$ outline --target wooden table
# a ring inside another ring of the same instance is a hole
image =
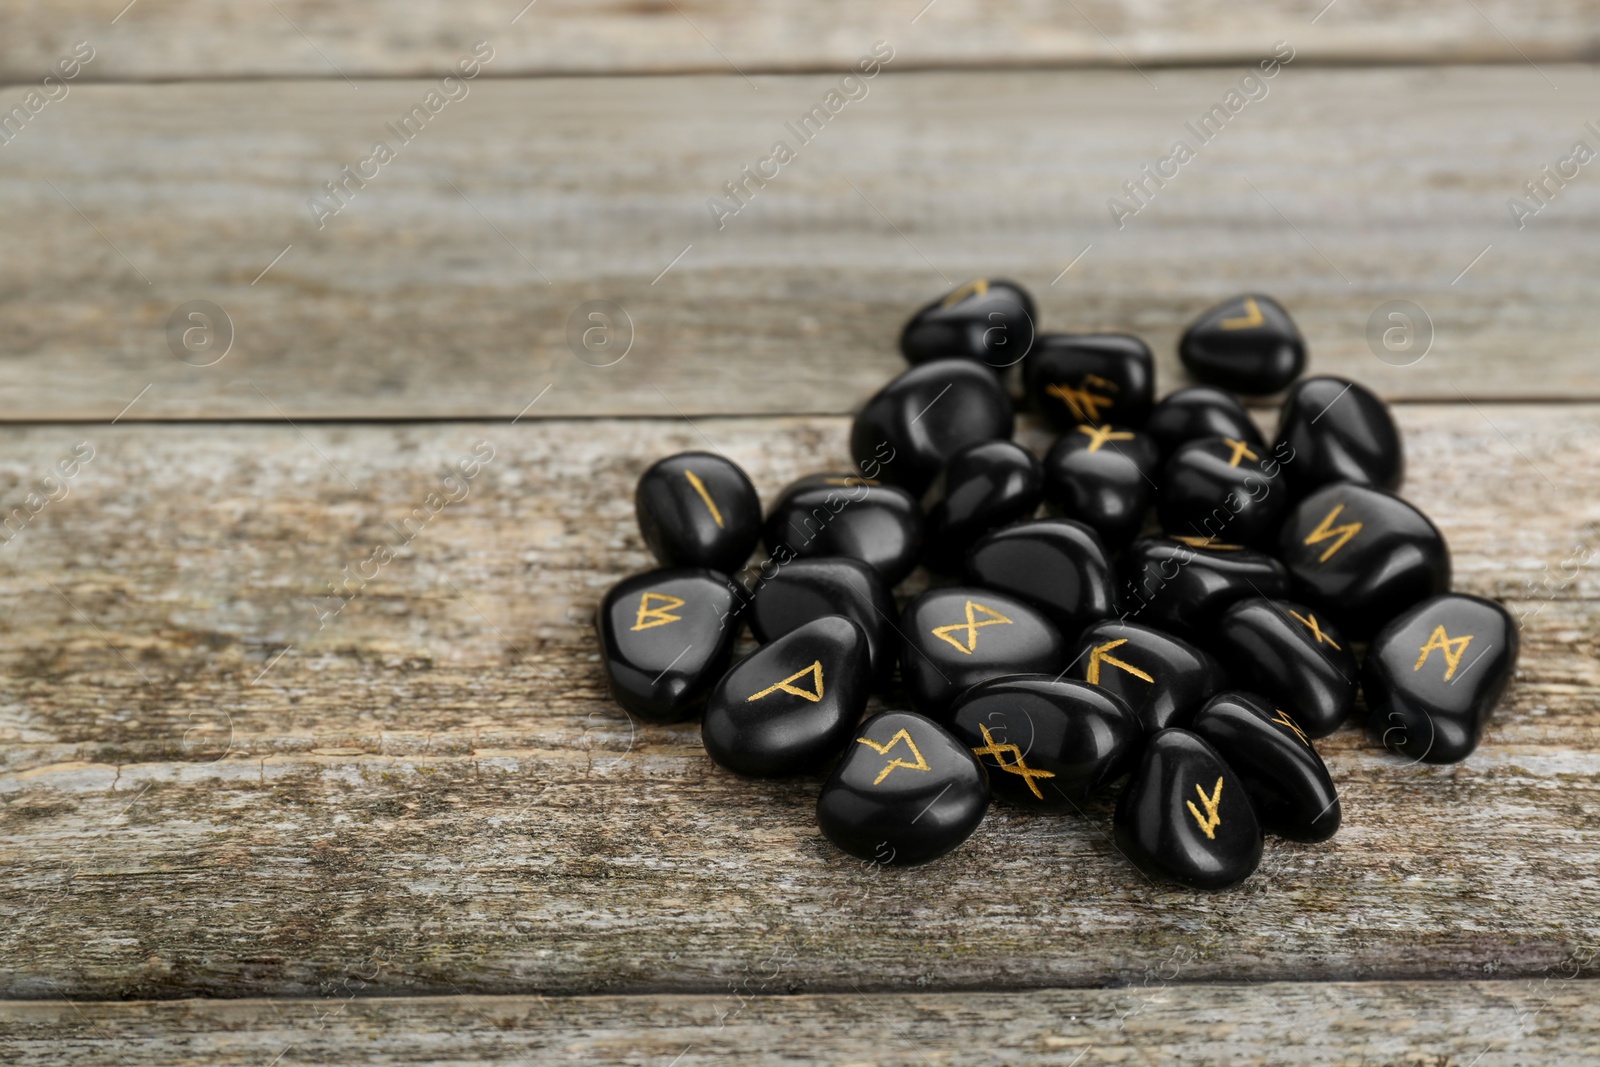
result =
[[[448,3],[210,5],[188,0],[39,5],[0,2],[0,106],[12,107],[82,40],[95,56],[0,145],[6,252],[0,256],[0,627],[0,1056],[8,1063],[1031,1063],[1582,1063],[1597,1043],[1600,823],[1595,623],[1600,599],[1600,363],[1593,353],[1600,161],[1527,194],[1581,140],[1599,149],[1594,0],[1222,3],[800,2]],[[1031,818],[997,806],[965,848],[926,869],[880,870],[843,858],[815,830],[815,781],[751,784],[712,766],[694,727],[633,724],[607,699],[588,619],[607,586],[650,565],[632,518],[632,482],[654,457],[710,444],[746,467],[766,500],[795,475],[844,464],[849,412],[902,365],[893,340],[912,306],[980,272],[1014,276],[1035,292],[1047,328],[1132,330],[1157,348],[1162,392],[1182,383],[1173,342],[1198,310],[1241,289],[1270,289],[1301,321],[1317,371],[1359,378],[1393,401],[1408,453],[1407,493],[1448,535],[1460,590],[1502,599],[1523,624],[1518,682],[1471,759],[1451,767],[1406,766],[1350,726],[1319,744],[1344,794],[1345,827],[1324,847],[1270,841],[1259,873],[1237,891],[1207,896],[1148,883],[1111,848],[1108,803],[1083,818]],[[1120,228],[1106,205],[1281,42],[1295,57]],[[726,193],[881,40],[895,55],[767,184]],[[481,39],[494,55],[405,142],[389,133]],[[1389,301],[1420,307],[1418,343],[1401,353],[1381,344]],[[623,308],[604,349],[575,344],[597,299]],[[364,182],[345,178],[379,139],[400,145]],[[490,457],[464,488],[444,477],[467,456]],[[378,542],[404,546],[385,567],[363,566]]]

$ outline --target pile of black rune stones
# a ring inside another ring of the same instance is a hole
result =
[[[717,453],[689,452],[659,460],[639,480],[635,504],[644,541],[664,568],[624,579],[605,596],[596,619],[612,693],[627,711],[653,722],[677,722],[703,710],[703,745],[717,764],[749,778],[826,774],[816,809],[822,834],[848,853],[880,863],[921,864],[953,850],[978,827],[994,791],[1020,808],[1071,813],[1127,774],[1113,817],[1117,848],[1146,873],[1204,889],[1236,885],[1258,866],[1265,831],[1302,842],[1330,839],[1342,819],[1336,788],[1312,743],[1342,726],[1362,693],[1371,738],[1413,762],[1453,763],[1469,755],[1514,672],[1519,642],[1513,621],[1498,603],[1450,592],[1450,554],[1437,527],[1401,497],[1402,443],[1385,403],[1359,384],[1331,377],[1302,378],[1306,345],[1286,311],[1266,295],[1241,295],[1203,313],[1181,338],[1180,358],[1196,381],[1155,403],[1151,350],[1129,334],[1036,334],[1033,300],[1013,282],[979,279],[918,311],[900,338],[910,368],[869,400],[854,421],[849,445],[856,469],[808,475],[784,489],[766,513],[745,472]],[[1010,368],[1019,364],[1025,402],[1060,433],[1042,460],[1015,442]],[[1234,394],[1274,395],[1287,389],[1275,442],[1267,442]],[[903,606],[893,591],[921,563],[932,580]],[[760,647],[729,669],[737,636],[747,623]],[[894,709],[861,718],[874,692]]]

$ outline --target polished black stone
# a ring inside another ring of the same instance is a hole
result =
[[[901,351],[912,365],[945,358],[963,358],[978,361],[999,370],[1022,361],[1034,343],[1036,314],[1031,296],[1016,283],[997,279],[978,279],[966,284],[917,311],[904,327],[900,341]]]
[[[1087,624],[1116,614],[1115,574],[1103,543],[1093,529],[1072,519],[1048,518],[1021,523],[992,532],[979,541],[968,553],[964,575],[966,584],[1001,591],[1033,606],[1056,624],[1064,636],[1073,637]]]
[[[1152,737],[1118,802],[1114,822],[1114,838],[1118,850],[1149,876],[1168,879],[1199,889],[1223,889],[1239,884],[1255,870],[1261,858],[1263,843],[1261,828],[1242,781],[1207,742],[1185,730],[1169,728]]]
[[[1180,359],[1191,375],[1203,382],[1246,394],[1271,394],[1283,389],[1302,373],[1306,360],[1306,345],[1291,317],[1277,302],[1262,294],[1246,294],[1226,301],[1204,312],[1186,331],[1179,344]]]
[[[921,551],[923,532],[922,511],[915,497],[902,488],[848,474],[816,474],[801,479],[786,487],[768,514],[763,530],[763,540],[772,558],[827,556],[848,556],[873,566],[891,586],[903,580],[915,566]]]
[[[1475,596],[1452,594],[1427,599],[1394,619],[1374,638],[1363,663],[1362,682],[1371,734],[1390,749],[1415,761],[1450,764],[1464,759],[1477,747],[1484,727],[1514,675],[1520,642],[1516,623],[1501,605]]]
[[[761,510],[758,494],[743,470],[724,457],[706,452],[684,452],[657,461],[641,476],[636,489],[636,512],[643,539],[655,557],[665,566],[702,566],[732,574],[744,566],[754,548],[760,530]]]
[[[1110,550],[1120,549],[1137,535],[1154,498],[1159,461],[1154,443],[1139,431],[1107,426],[1079,426],[1059,436],[1044,460],[1045,498],[1055,512],[1093,528]]]
[[[1123,556],[1119,569],[1124,582],[1119,589],[1122,618],[1172,633],[1204,647],[1225,610],[1236,601],[1255,596],[1284,597],[1289,591],[1289,576],[1282,564],[1272,557],[1243,546],[1194,538],[1180,541],[1166,538],[1148,538],[1135,541]]]
[[[1019,600],[992,590],[956,586],[931,590],[918,596],[906,607],[900,624],[901,643],[900,658],[902,687],[917,710],[943,721],[956,697],[976,683],[1001,675],[1031,673],[1058,673],[1067,665],[1065,640],[1049,619]]]
[[[739,628],[740,601],[728,576],[704,568],[673,568],[649,572],[620,581],[604,597],[595,616],[604,664],[612,695],[625,710],[651,721],[668,722],[683,720],[697,710],[727,666]]]
[[[852,425],[851,454],[863,476],[899,485],[920,496],[950,457],[967,446],[986,440],[1010,438],[1014,423],[1012,405],[997,375],[969,359],[943,359],[913,367],[890,382],[867,403]]]
[[[874,678],[881,683],[892,673],[897,646],[893,620],[897,611],[891,590],[877,571],[864,562],[847,557],[815,557],[770,566],[755,577],[747,616],[756,639],[766,644],[818,618],[829,615],[844,615],[858,624],[866,635]]]
[[[1223,669],[1210,654],[1179,638],[1136,623],[1108,620],[1087,627],[1069,650],[1070,676],[1098,685],[1124,700],[1134,711],[1148,735],[1169,727],[1186,727],[1194,714],[1211,697],[1229,686]]]
[[[744,776],[773,777],[807,774],[818,770],[848,743],[865,707],[872,679],[865,632],[852,620],[837,614],[816,619],[757,649],[725,675],[710,694],[702,719],[702,739],[707,752],[716,763]]]
[[[1284,467],[1265,449],[1243,440],[1223,436],[1197,439],[1180,446],[1163,467],[1157,499],[1157,513],[1163,529],[1172,536],[1193,536],[1259,547],[1272,546],[1289,502],[1289,490],[1282,477]]]
[[[1143,431],[1154,440],[1162,456],[1169,456],[1186,442],[1205,437],[1227,437],[1248,442],[1257,452],[1265,452],[1265,440],[1246,410],[1233,394],[1211,386],[1200,385],[1182,388],[1168,395],[1153,408]]]
[[[1029,451],[1011,441],[995,439],[967,447],[951,457],[924,496],[925,530],[925,560],[932,569],[948,572],[959,569],[968,549],[988,531],[1031,517],[1040,503],[1043,480],[1040,463]]]
[[[1302,725],[1284,710],[1252,693],[1230,692],[1216,695],[1195,717],[1191,730],[1209,744],[1237,774],[1265,831],[1293,840],[1315,842],[1330,839],[1340,826],[1341,810],[1338,794],[1324,762],[1312,746]]]
[[[1355,640],[1366,640],[1396,615],[1426,598],[1449,590],[1451,569],[1450,552],[1439,530],[1419,511],[1392,493],[1340,482],[1313,493],[1291,511],[1279,536],[1278,555],[1288,568],[1294,583],[1294,597],[1329,615],[1338,627]]]
[[[1149,347],[1137,337],[1123,334],[1041,334],[1023,364],[1025,385],[1031,404],[1058,428],[1069,429],[1078,424],[1097,426],[1108,424],[1136,428],[1144,425],[1153,404],[1154,363]]]
[[[1310,738],[1327,736],[1344,723],[1353,709],[1357,693],[1358,667],[1351,643],[1332,622],[1307,605],[1285,600],[1254,597],[1236,602],[1224,612],[1206,644],[1224,666],[1234,687],[1261,695],[1290,714]]]
[[[1300,497],[1334,482],[1352,482],[1395,491],[1403,484],[1404,462],[1401,438],[1386,403],[1362,385],[1333,377],[1317,377],[1298,382],[1288,395],[1281,417],[1276,451],[1285,459],[1284,471],[1294,496]]]
[[[1042,811],[1081,811],[1088,798],[1127,772],[1143,744],[1144,731],[1127,703],[1101,688],[1051,675],[1014,675],[992,679],[972,687],[955,702],[950,719],[950,730],[982,760],[996,794],[1021,806]]]
[[[932,720],[912,712],[890,710],[871,717],[857,729],[818,797],[817,816],[822,833],[839,848],[861,859],[888,865],[911,865],[929,862],[951,851],[968,838],[981,821],[990,801],[990,786],[985,771],[969,750]]]

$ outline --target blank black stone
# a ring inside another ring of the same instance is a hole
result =
[[[1258,452],[1265,452],[1265,440],[1246,410],[1233,394],[1211,386],[1184,387],[1169,395],[1155,406],[1145,424],[1144,431],[1156,444],[1163,457],[1169,456],[1186,442],[1205,437],[1227,437],[1248,442]]]
[[[1204,313],[1187,329],[1180,342],[1180,357],[1186,369],[1199,381],[1242,393],[1264,395],[1280,391],[1300,375],[1306,363],[1306,349],[1303,338],[1290,316],[1277,302],[1262,294],[1247,294],[1227,300]]]
[[[787,562],[757,577],[747,613],[755,637],[765,644],[825,615],[844,615],[858,624],[866,635],[874,677],[881,683],[891,675],[897,648],[893,620],[897,610],[890,589],[876,570],[859,560],[843,557],[820,557]]]
[[[816,619],[763,646],[726,673],[710,694],[702,720],[702,737],[707,753],[720,765],[747,777],[774,777],[807,774],[818,770],[850,741],[867,701],[871,682],[870,661],[864,631],[850,618],[836,615]]]
[[[1280,422],[1277,450],[1285,460],[1284,471],[1294,495],[1300,497],[1334,482],[1351,482],[1388,490],[1399,490],[1403,480],[1404,461],[1401,437],[1385,402],[1360,384],[1334,377],[1315,377],[1299,382],[1288,394]]]
[[[725,575],[703,568],[675,568],[654,571],[624,579],[609,591],[598,608],[596,620],[608,682],[614,698],[625,710],[651,721],[675,723],[696,712],[727,666],[739,628],[739,604],[732,581]]]
[[[1424,599],[1449,590],[1451,569],[1450,553],[1440,532],[1419,510],[1392,493],[1342,482],[1323,488],[1299,503],[1288,516],[1279,537],[1278,555],[1288,568],[1294,583],[1294,597],[1330,616],[1338,627],[1355,640],[1366,640],[1397,615]]]
[[[1067,664],[1065,639],[1047,618],[1019,600],[991,590],[956,586],[927,591],[908,604],[902,617],[900,661],[902,686],[916,709],[943,722],[954,699],[976,683],[1004,674],[1059,673]]]
[[[967,359],[942,359],[914,367],[891,381],[867,403],[852,425],[851,453],[864,477],[898,484],[919,497],[949,458],[965,447],[987,440],[1011,438],[1014,422],[1011,403],[996,374]]]
[[[1039,461],[1025,449],[1011,441],[998,440],[979,443],[957,452],[946,464],[924,497],[926,562],[932,569],[948,572],[959,568],[970,546],[989,531],[1031,517],[1040,502],[1043,478]]]
[[[1225,437],[1207,437],[1184,443],[1167,461],[1158,482],[1157,515],[1164,530],[1171,536],[1193,536],[1259,547],[1272,546],[1290,501],[1288,488],[1281,476],[1285,468],[1266,450],[1243,440]]]
[[[744,566],[754,548],[760,530],[761,510],[758,494],[743,470],[724,457],[706,452],[685,452],[656,461],[641,477],[636,487],[636,511],[643,539],[656,559],[666,566],[701,566],[732,574]]]
[[[1136,713],[1147,735],[1173,726],[1186,726],[1207,699],[1229,687],[1227,677],[1215,659],[1203,650],[1179,638],[1136,623],[1108,620],[1087,627],[1069,650],[1070,676],[1098,685],[1124,700]]]
[[[1223,613],[1207,644],[1224,666],[1234,687],[1261,695],[1291,715],[1307,735],[1314,738],[1329,735],[1345,722],[1355,706],[1359,671],[1353,649],[1342,631],[1307,605],[1285,600],[1254,597],[1236,602]]]
[[[1464,759],[1478,746],[1484,727],[1514,676],[1520,641],[1516,623],[1500,604],[1474,596],[1453,594],[1430,598],[1393,619],[1373,640],[1363,663],[1362,685],[1368,709],[1369,731],[1386,747],[1413,760],[1434,763],[1453,763]]]
[[[1211,890],[1229,888],[1245,880],[1258,867],[1263,847],[1262,832],[1247,791],[1237,774],[1207,742],[1186,730],[1168,729],[1152,737],[1119,800],[1114,821],[1114,840],[1121,853],[1151,878],[1166,878],[1194,888]]]
[[[969,750],[932,720],[912,712],[888,710],[861,724],[821,791],[816,809],[822,833],[839,848],[862,859],[888,865],[913,865],[929,862],[952,851],[968,838],[981,821],[990,801],[990,789],[985,771]]]
[[[1310,842],[1327,841],[1338,829],[1342,814],[1337,791],[1322,758],[1316,753],[1301,725],[1288,713],[1252,693],[1230,692],[1215,696],[1196,716],[1191,731],[1207,741],[1239,777],[1264,830],[1289,839]]]
[[[1035,309],[1030,295],[1017,283],[998,279],[978,279],[966,284],[918,310],[907,323],[900,338],[901,353],[914,365],[945,358],[963,358],[980,362],[999,370],[1022,361],[1032,346],[1035,336]]]
[[[1134,542],[1123,556],[1120,567],[1124,582],[1119,590],[1122,618],[1172,633],[1204,647],[1226,609],[1235,602],[1253,596],[1284,597],[1291,586],[1287,570],[1273,557],[1243,546],[1197,539],[1145,538]]]
[[[1025,808],[1049,812],[1081,811],[1088,799],[1127,772],[1143,743],[1144,732],[1132,710],[1119,698],[1098,687],[1049,675],[1011,675],[979,683],[959,697],[950,717],[950,730],[982,760],[996,794]]]
[[[1108,426],[1080,426],[1061,434],[1044,459],[1045,497],[1052,508],[1066,518],[1075,519],[1094,529],[1109,549],[1119,550],[1138,534],[1155,495],[1159,458],[1152,440],[1137,431]]]
[[[1103,543],[1093,529],[1072,519],[1048,518],[1017,524],[988,534],[969,550],[964,575],[967,584],[1000,591],[1031,605],[1055,623],[1064,636],[1073,637],[1086,625],[1116,613],[1115,587],[1116,577]]]
[[[817,474],[800,479],[785,488],[769,513],[762,534],[769,555],[779,557],[847,556],[870,564],[891,587],[904,579],[916,565],[922,547],[923,525],[922,511],[915,497],[902,488],[848,474]]]
[[[1148,418],[1153,402],[1154,364],[1149,347],[1139,338],[1124,334],[1041,334],[1024,362],[1025,386],[1032,405],[1058,428],[1069,429],[1078,424],[1097,426],[1108,424],[1137,428]]]

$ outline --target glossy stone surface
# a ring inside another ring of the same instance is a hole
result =
[[[1001,675],[1036,673],[1058,674],[1067,664],[1065,640],[1049,619],[1021,601],[993,590],[957,586],[931,590],[918,596],[906,608],[901,620],[901,684],[916,709],[943,722],[954,699],[976,683]]]
[[[1043,480],[1040,463],[1029,451],[1011,441],[998,440],[979,443],[957,452],[946,464],[925,495],[922,506],[925,514],[925,560],[931,568],[946,572],[959,569],[968,549],[988,531],[1031,517],[1041,500]]]
[[[1123,619],[1173,633],[1204,647],[1226,608],[1238,601],[1253,596],[1285,597],[1290,587],[1288,572],[1275,558],[1243,546],[1194,538],[1182,541],[1164,538],[1148,538],[1135,541],[1123,556],[1119,569],[1124,583],[1118,588]]]
[[[1294,495],[1300,497],[1333,482],[1345,481],[1396,491],[1403,482],[1404,462],[1402,440],[1387,405],[1363,385],[1334,377],[1315,377],[1299,382],[1289,393],[1282,412],[1276,451],[1288,459],[1283,468]]]
[[[1327,614],[1341,630],[1355,640],[1366,640],[1398,614],[1427,598],[1449,590],[1451,569],[1450,553],[1440,532],[1421,512],[1391,493],[1342,482],[1315,492],[1290,511],[1279,537],[1278,556],[1289,569],[1295,587],[1294,597]]]
[[[1064,517],[1077,520],[1094,529],[1109,549],[1118,550],[1137,535],[1155,495],[1159,458],[1154,443],[1142,433],[1124,428],[1079,426],[1062,434],[1044,459],[1045,497],[1050,506]]]
[[[1317,754],[1301,724],[1283,710],[1251,693],[1229,692],[1214,697],[1196,716],[1191,731],[1209,743],[1240,779],[1263,830],[1294,840],[1314,842],[1330,839],[1338,829],[1342,815],[1337,791],[1322,758]]]
[[[987,440],[1011,438],[1014,421],[1011,403],[996,374],[968,359],[943,359],[916,366],[892,380],[866,404],[851,426],[851,454],[863,476],[900,485],[919,497],[951,456],[965,447]]]
[[[1341,630],[1309,606],[1287,600],[1250,597],[1227,607],[1213,631],[1208,648],[1218,657],[1235,688],[1261,695],[1293,717],[1307,735],[1314,738],[1329,735],[1347,720],[1355,705],[1359,670],[1352,646]]]
[[[724,457],[708,452],[685,452],[656,461],[641,477],[636,488],[636,512],[643,539],[655,558],[665,566],[701,566],[731,574],[743,567],[753,551],[760,530],[761,508],[758,494],[743,470]]]
[[[727,666],[739,628],[740,601],[728,576],[703,568],[674,568],[649,572],[622,580],[606,594],[597,610],[596,622],[604,665],[613,698],[627,711],[658,723],[679,721],[695,713]]]
[[[979,683],[958,698],[950,717],[950,731],[974,751],[986,768],[995,794],[1023,807],[1043,811],[1081,812],[1088,798],[1127,772],[1143,743],[1144,732],[1132,710],[1121,699],[1098,687],[1049,675],[1012,675]]]
[[[945,358],[965,358],[1000,370],[1018,363],[1027,355],[1034,341],[1036,316],[1032,299],[1018,283],[997,279],[975,279],[918,310],[905,326],[900,339],[901,352],[912,365]]]
[[[891,710],[878,714],[861,725],[822,789],[817,804],[818,823],[824,835],[838,847],[861,859],[888,865],[913,865],[929,862],[952,851],[971,835],[987,810],[991,793],[986,773],[969,750],[932,720],[912,712]]]
[[[777,561],[791,557],[844,556],[864,561],[878,571],[890,586],[900,583],[916,565],[922,547],[923,519],[919,501],[903,488],[848,474],[817,474],[802,478],[785,488],[767,516],[762,535],[768,553]]]
[[[1516,623],[1500,604],[1474,596],[1454,594],[1430,598],[1394,618],[1374,639],[1363,663],[1362,684],[1368,709],[1368,730],[1386,747],[1413,760],[1434,763],[1454,763],[1466,758],[1478,745],[1484,727],[1514,676],[1520,641]]]
[[[1087,627],[1069,650],[1070,676],[1098,685],[1124,700],[1133,709],[1147,735],[1173,726],[1186,726],[1207,699],[1229,687],[1226,675],[1213,657],[1187,641],[1136,623],[1108,620]]]
[[[850,618],[834,615],[816,619],[761,647],[723,676],[711,693],[702,718],[702,739],[707,752],[718,765],[748,777],[776,777],[814,773],[848,744],[866,705],[872,680],[865,632]]]
[[[1156,444],[1162,456],[1169,456],[1186,442],[1205,437],[1227,437],[1247,442],[1259,452],[1265,450],[1264,438],[1244,407],[1233,394],[1211,386],[1200,385],[1182,388],[1168,395],[1154,407],[1143,430]]]
[[[877,571],[861,561],[844,557],[820,557],[794,561],[762,571],[755,582],[747,614],[753,634],[763,643],[770,642],[818,618],[829,615],[843,615],[857,623],[866,635],[873,674],[880,683],[892,673],[898,640],[892,624],[897,611],[891,591]]]
[[[1302,373],[1306,360],[1306,347],[1300,332],[1286,311],[1275,301],[1263,294],[1247,294],[1227,300],[1205,312],[1191,325],[1180,340],[1179,355],[1186,369],[1199,381],[1245,394],[1262,395],[1279,392]]]
[[[1157,515],[1168,535],[1201,537],[1258,547],[1272,546],[1290,501],[1288,488],[1282,476],[1285,469],[1268,450],[1234,437],[1208,437],[1186,442],[1176,450],[1163,467],[1157,499]]]
[[[1257,869],[1262,853],[1262,832],[1245,787],[1237,775],[1208,743],[1187,730],[1169,729],[1152,736],[1118,803],[1114,820],[1114,840],[1119,851],[1150,877],[1169,879],[1194,888],[1213,890],[1236,886]]]
[[[1024,363],[1025,387],[1032,406],[1059,429],[1069,429],[1078,424],[1142,427],[1153,405],[1154,363],[1149,347],[1139,338],[1124,334],[1041,334]]]
[[[1116,575],[1102,541],[1090,527],[1070,519],[1048,518],[1021,523],[995,531],[982,538],[968,553],[964,574],[966,584],[1003,592],[1033,606],[1056,624],[1063,635],[1072,638],[1087,624],[1114,615]]]

